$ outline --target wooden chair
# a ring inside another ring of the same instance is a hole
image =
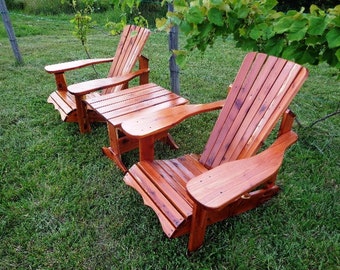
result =
[[[154,138],[158,133],[168,129],[188,117],[206,109],[208,105],[184,105],[160,111],[156,115],[144,116],[123,123],[122,127],[125,133],[139,140],[140,144],[140,161],[131,167],[123,180],[140,193],[145,203],[155,211],[166,235],[170,238],[176,237],[189,233],[188,252],[196,250],[203,244],[206,226],[254,208],[268,200],[278,192],[279,188],[275,183],[285,150],[297,140],[297,135],[291,130],[295,115],[289,110],[288,106],[308,76],[308,72],[304,67],[289,61],[260,53],[250,53],[246,56],[228,95],[203,152],[200,156],[192,154],[169,160],[154,160],[152,147]],[[282,116],[277,138],[272,145],[262,152],[258,153],[261,146],[278,122]]]
[[[124,27],[114,58],[93,59],[81,60],[51,65],[45,67],[46,71],[55,75],[57,90],[48,97],[48,102],[53,104],[60,114],[63,121],[68,122],[78,122],[79,128],[81,133],[89,132],[91,128],[89,123],[105,121],[102,117],[95,112],[84,105],[83,101],[87,99],[114,92],[127,88],[128,82],[134,78],[139,76],[141,84],[147,83],[149,71],[148,64],[148,59],[142,56],[141,52],[151,32],[147,29],[131,25]],[[68,71],[88,66],[108,62],[112,62],[107,78],[88,81],[68,86],[65,77],[65,72]],[[132,71],[138,60],[139,62],[139,69],[136,71]]]

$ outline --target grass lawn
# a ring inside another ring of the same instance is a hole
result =
[[[101,147],[109,143],[105,124],[95,124],[91,134],[79,135],[77,124],[63,123],[51,104],[46,103],[47,96],[55,89],[54,77],[44,71],[44,65],[84,58],[85,53],[79,42],[72,34],[72,27],[67,16],[52,17],[27,16],[19,14],[10,14],[25,65],[17,67],[3,24],[0,23],[0,196],[0,269],[339,269],[339,231],[340,119],[339,114],[311,125],[317,120],[339,109],[340,93],[338,71],[325,65],[308,66],[311,75],[291,105],[301,125],[294,126],[300,139],[288,152],[279,174],[279,185],[283,188],[279,195],[263,206],[237,217],[229,219],[209,227],[204,247],[190,257],[186,256],[187,236],[170,240],[164,235],[155,214],[144,205],[139,195],[122,181],[123,175],[101,152]],[[234,48],[233,40],[219,42],[203,56],[196,52],[191,55],[187,68],[181,71],[181,94],[193,103],[213,101],[225,97],[227,86],[231,83],[246,52]],[[157,154],[161,159],[190,152],[200,153],[216,118],[216,111],[191,118],[173,129],[172,133],[181,150],[173,151],[162,145],[157,145]],[[150,58],[151,80],[165,87],[169,86],[167,37],[165,33],[153,32],[143,53]],[[119,38],[107,35],[106,30],[99,27],[89,35],[89,46],[92,57],[110,57],[113,53]],[[78,72],[67,73],[69,83],[95,77],[93,70],[88,68]],[[130,166],[137,161],[137,151],[124,155],[124,161]],[[97,69],[102,76],[106,76],[108,66],[104,65]]]

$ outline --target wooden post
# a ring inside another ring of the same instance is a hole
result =
[[[177,64],[176,63],[176,58],[173,52],[169,60],[170,77],[171,83],[171,88],[174,93],[179,94],[180,90],[179,75],[179,68]],[[179,27],[175,26],[171,28],[169,35],[169,49],[172,53],[173,50],[178,50],[178,28]],[[168,11],[173,12],[174,9],[172,4],[170,2],[168,5]]]
[[[188,246],[188,251],[189,253],[195,251],[200,248],[203,244],[207,225],[207,211],[195,202],[193,208],[193,212],[190,232]]]
[[[20,64],[24,63],[23,62],[23,60],[21,56],[14,32],[9,16],[7,8],[5,2],[5,0],[0,0],[0,10],[5,27],[12,47],[13,52],[16,58],[16,61]]]

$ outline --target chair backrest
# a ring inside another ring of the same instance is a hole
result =
[[[113,77],[123,75],[131,72],[141,54],[145,44],[150,34],[150,30],[148,29],[133,25],[128,25],[124,27],[118,46],[117,45],[115,56],[108,74],[108,77]],[[119,85],[114,87],[103,90],[103,94],[105,94],[118,91],[122,89],[123,85]]]
[[[225,105],[222,109],[199,161],[209,168],[213,168],[224,162],[248,157],[254,155],[268,136],[279,120],[280,116],[285,112],[289,105],[308,75],[307,69],[295,63],[279,58],[261,53],[248,53],[245,58],[227,97]]]

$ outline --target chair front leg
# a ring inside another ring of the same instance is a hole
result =
[[[200,206],[196,204],[195,204],[193,209],[193,213],[192,217],[190,234],[189,236],[188,251],[189,253],[195,251],[200,248],[203,244],[207,225],[207,211]]]
[[[66,93],[67,89],[67,84],[64,72],[60,72],[62,73],[54,73],[55,77],[56,84],[58,92],[59,91],[65,91]]]
[[[91,128],[89,122],[86,105],[83,100],[83,96],[75,96],[77,111],[77,115],[79,128],[81,133],[87,133],[91,131]]]

